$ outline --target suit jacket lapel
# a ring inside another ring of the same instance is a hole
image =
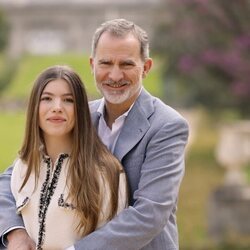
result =
[[[91,113],[92,122],[96,129],[98,129],[98,127],[100,115],[96,110],[95,112]]]
[[[140,95],[137,99],[134,105],[126,118],[120,134],[116,143],[114,151],[114,155],[121,161],[124,156],[139,142],[149,128],[150,126],[148,119],[154,111],[153,102],[153,97],[143,88]],[[100,104],[100,99],[95,101],[91,102],[90,108],[93,125],[98,129],[98,126],[100,115],[97,111]]]
[[[153,113],[153,101],[152,96],[143,89],[140,95],[126,118],[120,134],[116,143],[114,151],[114,155],[121,161],[124,156],[139,142],[149,128],[150,124],[148,120],[149,116]]]
[[[97,111],[100,105],[101,101],[101,99],[97,99],[99,100],[96,100],[89,102],[89,106],[91,115],[92,123],[94,125],[97,130],[98,128],[99,121],[100,115],[99,111],[98,113]]]

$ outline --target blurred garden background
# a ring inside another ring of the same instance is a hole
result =
[[[210,197],[217,187],[223,185],[225,177],[225,169],[216,157],[216,150],[219,144],[221,127],[226,124],[232,124],[238,121],[248,121],[250,117],[250,0],[158,0],[158,1],[143,1],[151,6],[159,6],[155,10],[160,11],[159,18],[150,33],[151,49],[151,55],[154,60],[154,67],[144,83],[145,88],[171,106],[180,111],[189,122],[191,131],[189,143],[186,154],[186,172],[180,192],[178,214],[178,219],[180,243],[180,250],[231,250],[250,249],[250,234],[240,234],[233,230],[219,241],[215,240],[209,233],[208,209]],[[13,161],[17,155],[22,139],[25,120],[25,109],[28,95],[33,82],[38,74],[46,67],[56,64],[67,64],[74,68],[81,76],[85,83],[90,99],[99,98],[88,63],[89,57],[89,51],[83,50],[79,53],[69,48],[59,50],[35,53],[27,49],[15,55],[10,50],[11,39],[13,39],[13,19],[17,18],[12,13],[6,1],[0,0],[0,172],[4,171]],[[112,5],[112,12],[97,21],[99,25],[109,17],[123,17],[136,21],[136,13],[115,11],[115,5],[110,1],[106,1],[112,4],[104,7],[110,9]],[[12,1],[12,7],[32,10],[27,1]],[[244,164],[243,172],[246,178],[246,185],[250,184],[250,164],[248,160]],[[149,25],[157,13],[139,20],[139,24],[144,28],[144,23]],[[120,1],[122,8],[126,10],[124,3]],[[103,10],[104,6],[96,6],[96,8]],[[248,151],[250,151],[250,143],[248,138]],[[90,46],[91,41],[83,41]],[[131,7],[134,1],[128,1]],[[64,1],[57,0],[57,5]],[[49,20],[45,24],[50,26]]]

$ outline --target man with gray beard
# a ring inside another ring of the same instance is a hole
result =
[[[102,99],[90,102],[93,123],[96,127],[99,135],[106,145],[121,162],[127,175],[130,195],[129,206],[106,224],[80,240],[68,249],[108,250],[131,250],[135,249],[154,250],[178,250],[178,233],[176,221],[176,212],[179,189],[184,172],[184,152],[188,137],[188,125],[184,118],[176,111],[148,93],[143,86],[143,80],[149,73],[153,62],[149,55],[149,46],[148,37],[145,31],[133,23],[123,19],[115,19],[104,23],[96,30],[92,43],[92,53],[90,59],[90,63],[97,87],[103,96]],[[21,217],[15,214],[15,205],[9,189],[9,183],[12,169],[10,167],[0,178],[0,233],[5,244],[8,242],[8,249],[32,249],[32,241],[26,234]]]

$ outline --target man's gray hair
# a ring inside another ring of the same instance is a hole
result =
[[[149,58],[149,44],[147,32],[132,22],[124,19],[113,19],[102,23],[100,27],[96,29],[92,41],[92,54],[91,52],[92,57],[94,57],[96,53],[96,49],[100,38],[103,33],[106,32],[110,33],[113,36],[122,38],[131,33],[137,38],[140,43],[140,48],[141,46],[140,52],[142,60]]]

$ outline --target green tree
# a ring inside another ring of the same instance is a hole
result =
[[[181,105],[190,106],[199,104],[213,110],[236,109],[244,116],[250,116],[250,9],[250,0],[244,0],[230,1],[226,0],[169,0],[166,10],[169,14],[169,18],[164,22],[160,24],[154,36],[153,46],[155,51],[159,53],[163,60],[163,71],[166,93],[166,97],[176,105]]]
[[[1,52],[6,48],[8,37],[8,25],[1,10],[0,11],[0,52]]]
[[[17,63],[13,60],[10,59],[6,53],[4,53],[8,42],[9,28],[9,26],[2,11],[0,9],[0,93],[8,84],[15,71]]]

